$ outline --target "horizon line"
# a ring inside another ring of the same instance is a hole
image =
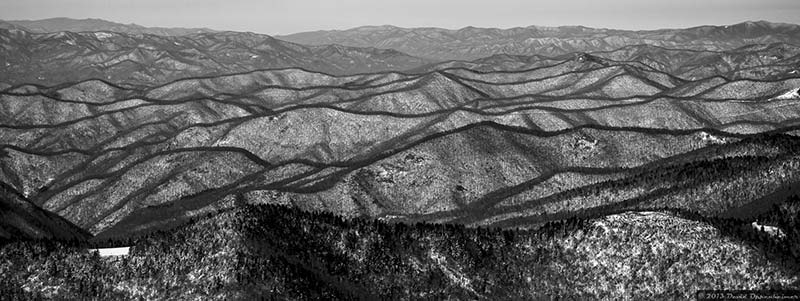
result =
[[[745,20],[734,23],[718,24],[701,24],[684,27],[667,27],[647,29],[634,29],[603,27],[596,27],[584,25],[570,24],[552,26],[544,25],[537,25],[533,24],[529,25],[508,27],[484,27],[469,25],[457,28],[430,26],[399,26],[391,24],[385,24],[377,25],[369,24],[352,27],[344,27],[325,29],[307,30],[288,33],[269,33],[247,30],[224,29],[205,27],[181,26],[163,26],[157,25],[153,26],[140,24],[135,22],[127,23],[95,17],[80,18],[66,17],[48,17],[50,18],[32,19],[0,19],[0,21],[9,23],[18,22],[37,22],[50,20],[63,19],[75,21],[82,21],[95,20],[131,26],[140,26],[146,28],[177,29],[198,29],[222,32],[248,32],[273,36],[287,36],[306,33],[355,30],[362,28],[374,28],[387,27],[412,30],[419,29],[438,29],[450,31],[458,31],[471,28],[493,30],[505,30],[535,28],[584,28],[602,30],[635,31],[652,31],[688,29],[706,27],[717,27],[732,26],[750,23],[766,23],[780,25],[800,26],[800,23],[796,23],[772,21],[763,19],[759,20]]]

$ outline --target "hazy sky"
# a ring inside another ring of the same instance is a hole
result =
[[[777,22],[800,23],[800,0],[615,0],[611,1],[589,0],[414,0],[394,1],[372,0],[118,0],[0,0],[0,19],[10,20],[58,17],[85,18],[99,18],[122,23],[134,23],[147,26],[178,27],[205,27],[222,30],[250,31],[269,34],[281,34],[324,29],[343,29],[366,25],[379,25],[388,24],[405,27],[427,27],[459,28],[467,26],[508,28],[517,26],[542,25],[548,26],[571,25],[627,29],[648,29],[685,27],[710,24],[730,24],[748,20],[764,20]]]

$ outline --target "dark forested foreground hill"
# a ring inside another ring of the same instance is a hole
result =
[[[248,205],[211,216],[169,232],[160,232],[128,241],[101,242],[106,245],[133,244],[130,257],[102,258],[88,253],[79,246],[55,242],[15,242],[0,248],[1,294],[9,298],[99,299],[256,299],[261,298],[296,299],[456,299],[627,298],[688,299],[699,289],[800,289],[797,259],[799,238],[797,228],[800,199],[793,196],[756,220],[779,232],[762,230],[764,226],[753,227],[749,220],[703,219],[691,214],[647,211],[612,213],[585,219],[574,219],[548,224],[535,231],[499,230],[437,224],[393,224],[367,219],[346,220],[328,213],[311,213],[276,205]]]

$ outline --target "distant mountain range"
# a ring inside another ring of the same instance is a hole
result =
[[[798,45],[800,41],[800,26],[792,24],[772,23],[763,21],[721,26],[704,26],[682,29],[643,30],[639,31],[591,28],[580,26],[546,27],[534,26],[505,29],[468,27],[456,30],[436,28],[404,28],[392,26],[367,26],[344,30],[315,31],[279,36],[275,38],[307,45],[337,44],[358,47],[372,47],[394,49],[419,57],[442,60],[471,60],[498,54],[519,55],[540,55],[551,56],[575,52],[608,51],[631,45],[646,44],[660,47],[699,50],[729,50],[751,44],[766,44],[780,42]]]
[[[33,21],[0,21],[0,88],[26,83],[49,85],[92,79],[100,79],[117,83],[150,85],[193,76],[213,76],[263,69],[295,67],[337,75],[390,71],[424,72],[459,66],[479,70],[519,70],[564,60],[583,52],[617,61],[635,61],[662,72],[688,80],[715,75],[730,78],[778,78],[800,74],[799,26],[764,22],[747,22],[734,25],[641,31],[596,29],[578,26],[566,27],[531,27],[507,29],[485,29],[470,27],[459,30],[428,28],[407,29],[389,26],[361,27],[349,30],[302,33],[275,38],[261,34],[193,29],[150,28],[95,19],[77,20],[64,18]],[[441,61],[447,59],[469,59],[474,61]]]
[[[216,76],[255,70],[294,67],[337,75],[392,71],[422,73],[456,67],[487,71],[512,70],[524,70],[575,58],[583,54],[564,54],[554,57],[498,54],[472,61],[458,61],[436,62],[411,56],[395,50],[372,48],[348,47],[336,45],[305,46],[253,33],[224,32],[206,33],[181,36],[136,35],[108,32],[65,32],[37,34],[15,29],[7,30],[0,29],[0,89],[19,84],[52,85],[89,79],[99,79],[119,84],[151,85],[194,76]],[[726,51],[672,49],[649,45],[632,45],[610,51],[592,52],[592,56],[622,62],[635,62],[647,69],[663,72],[685,80],[699,79],[714,75],[730,79],[749,78],[773,79],[800,75],[800,47],[784,43],[776,43],[765,45],[750,45]]]
[[[729,79],[770,79],[800,76],[800,47],[784,43],[774,43],[772,44],[756,44],[730,50],[722,51],[679,49],[673,49],[643,44],[627,46],[615,50],[568,54],[555,57],[499,54],[471,61],[448,61],[424,66],[408,71],[414,73],[453,68],[464,68],[482,71],[500,71],[525,70],[549,65],[571,59],[586,59],[599,58],[610,61],[635,63],[642,68],[661,72],[686,80],[694,80],[714,76],[720,76]]]
[[[0,30],[0,83],[11,85],[26,83],[51,85],[94,78],[118,83],[141,84],[154,84],[191,76],[209,76],[272,68],[294,67],[333,74],[347,74],[409,69],[424,65],[431,61],[410,56],[395,50],[348,47],[335,45],[321,46],[305,46],[272,38],[266,35],[235,32],[211,32],[179,36],[142,35],[103,31],[87,32],[71,32],[67,31],[39,34],[17,29]]]
[[[214,30],[203,28],[178,28],[146,27],[135,24],[122,24],[99,19],[83,19],[59,18],[50,18],[39,20],[24,20],[0,21],[0,28],[12,28],[25,30],[34,33],[51,33],[64,31],[77,32],[85,32],[106,31],[131,34],[150,34],[166,36],[178,36],[191,34],[215,32]]]

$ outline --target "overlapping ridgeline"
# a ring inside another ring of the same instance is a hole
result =
[[[226,75],[184,78],[160,84],[119,83],[96,79],[52,85],[16,84],[0,93],[0,139],[3,151],[1,180],[32,202],[102,237],[130,235],[176,224],[192,216],[245,202],[289,204],[303,209],[328,211],[347,216],[370,216],[393,220],[455,222],[471,225],[527,227],[565,218],[630,209],[681,209],[709,216],[730,215],[776,193],[789,193],[798,179],[798,140],[792,135],[800,125],[799,79],[795,72],[798,49],[788,43],[747,47],[725,52],[673,50],[647,46],[633,46],[610,52],[592,54],[580,53],[551,58],[512,56],[496,56],[472,62],[447,62],[408,72],[381,72],[339,76],[297,68],[261,70]],[[81,40],[95,33],[56,35]],[[147,64],[148,75],[162,69]],[[716,188],[737,187],[734,194]],[[781,58],[762,59],[778,52]],[[21,37],[45,38],[17,32]]]
[[[358,47],[374,47],[395,49],[415,56],[442,60],[451,59],[475,60],[500,53],[515,55],[540,55],[557,56],[565,53],[595,51],[612,51],[626,46],[644,44],[667,48],[696,50],[725,51],[754,44],[766,44],[782,42],[796,45],[800,43],[800,26],[795,24],[775,23],[764,21],[750,21],[737,24],[718,26],[703,26],[688,28],[648,30],[628,30],[593,28],[578,26],[544,27],[540,26],[518,27],[506,29],[466,27],[456,30],[437,28],[403,28],[392,26],[367,26],[345,30],[336,30],[299,33],[276,37],[283,40],[309,45],[319,45],[336,44]]]
[[[460,66],[478,70],[517,70],[561,62],[572,53],[583,52],[618,61],[640,62],[653,68],[689,80],[718,75],[732,79],[741,78],[771,79],[799,73],[796,46],[800,32],[796,25],[750,22],[728,26],[710,26],[697,28],[639,32],[583,28],[535,28],[502,30],[473,28],[456,34],[432,34],[427,31],[443,31],[436,29],[406,29],[374,32],[370,29],[313,35],[306,38],[289,36],[283,38],[315,46],[296,44],[260,34],[235,32],[216,32],[205,29],[149,28],[97,20],[52,19],[48,20],[7,23],[0,20],[0,87],[25,83],[52,85],[89,79],[102,79],[117,83],[152,85],[191,76],[211,76],[269,68],[298,67],[309,70],[341,75],[368,72],[411,70],[422,72],[436,68]],[[426,64],[452,58],[476,60]]]
[[[800,76],[800,57],[796,46],[782,42],[750,45],[723,51],[701,50],[669,48],[644,44],[625,46],[614,50],[590,52],[594,56],[616,61],[636,64],[647,69],[663,72],[685,80],[696,80],[716,76],[732,79],[771,79]],[[500,54],[472,61],[452,61],[419,68],[414,70],[429,71],[434,68],[459,67],[483,71],[511,71],[555,64],[569,58],[572,54],[550,57],[538,55],[514,55]]]
[[[66,31],[37,33],[14,27],[0,30],[0,87],[24,83],[51,85],[88,79],[97,79],[134,84],[156,84],[191,76],[214,75],[247,71],[263,68],[298,67],[335,74],[345,74],[408,69],[431,62],[393,50],[368,48],[345,47],[336,45],[316,46],[306,46],[278,40],[266,35],[236,32],[205,32],[171,36],[152,35],[149,31],[135,31],[127,33],[103,31],[70,32]],[[112,31],[118,27],[108,27]]]

